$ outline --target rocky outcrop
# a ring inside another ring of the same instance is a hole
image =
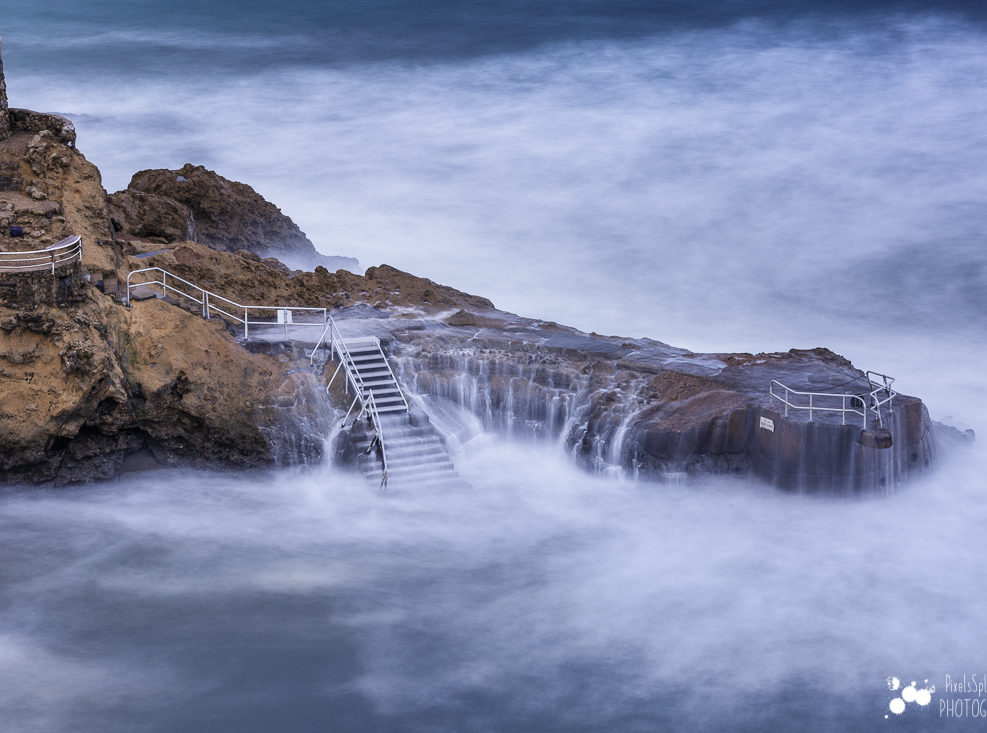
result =
[[[663,479],[708,472],[753,475],[786,489],[848,493],[886,489],[932,465],[936,446],[927,412],[919,399],[900,394],[880,425],[855,423],[831,412],[785,414],[768,396],[769,381],[776,378],[795,389],[823,392],[839,387],[863,396],[869,388],[861,371],[826,349],[770,354],[697,354],[651,340],[605,337],[497,311],[489,301],[383,265],[360,275],[318,267],[312,272],[293,272],[264,248],[273,239],[287,250],[312,246],[285,216],[250,189],[199,167],[138,173],[129,189],[106,200],[98,171],[73,147],[74,135],[55,116],[13,114],[8,138],[0,139],[0,250],[35,250],[73,233],[83,235],[83,261],[51,272],[0,274],[0,482],[71,482],[115,476],[137,455],[167,464],[257,466],[319,459],[331,409],[302,351],[278,342],[245,348],[235,321],[201,319],[201,306],[172,292],[174,303],[152,298],[124,306],[111,292],[132,270],[157,266],[237,302],[334,308],[342,328],[383,338],[391,350],[399,377],[412,393],[475,416],[488,429],[530,439],[559,441],[588,469]]]
[[[9,115],[12,130],[38,134],[42,132],[50,133],[60,143],[71,147],[75,146],[77,136],[74,124],[68,119],[63,116],[51,113],[43,113],[21,108],[9,108]]]
[[[152,238],[164,243],[193,240],[220,251],[233,252],[246,249],[263,257],[275,257],[292,267],[307,268],[322,266],[330,270],[345,269],[355,270],[358,264],[353,258],[322,256],[293,221],[246,184],[232,181],[201,166],[187,164],[179,170],[156,169],[140,171],[134,175],[127,189],[109,196],[114,227],[123,237]]]
[[[158,266],[214,292],[241,303],[281,303],[299,306],[332,308],[365,304],[372,306],[382,313],[392,307],[415,307],[429,313],[458,308],[493,308],[491,301],[401,271],[387,265],[369,268],[363,276],[344,271],[331,272],[318,266],[313,272],[287,272],[277,260],[264,260],[249,252],[228,253],[216,251],[200,244],[186,242],[176,247],[159,251],[143,258],[131,257],[131,268]]]
[[[9,251],[41,249],[67,236],[78,234],[84,238],[83,261],[94,272],[118,269],[123,263],[120,251],[111,241],[105,194],[99,172],[83,155],[46,129],[36,133],[15,128],[10,138],[0,144],[0,249]],[[23,237],[12,237],[11,228],[17,226]]]
[[[113,228],[118,235],[133,237],[159,244],[192,241],[197,240],[195,221],[188,207],[170,198],[129,189],[109,196],[109,211]]]
[[[72,292],[48,300],[43,284],[33,291],[22,287],[21,301],[9,294],[0,307],[0,381],[4,397],[0,410],[0,482],[61,483],[114,477],[134,455],[148,455],[160,464],[208,466],[253,466],[321,459],[322,437],[328,430],[329,411],[322,401],[304,396],[321,392],[312,373],[291,372],[291,354],[267,355],[247,353],[218,321],[204,321],[161,301],[137,302],[132,309],[123,308],[78,277],[68,287]],[[29,276],[39,283],[58,280],[40,273]]]
[[[931,467],[937,447],[928,413],[918,398],[897,395],[893,411],[881,411],[887,432],[874,425],[875,413],[870,412],[866,427],[856,415],[844,424],[840,413],[817,410],[809,422],[807,413],[791,411],[787,417],[767,392],[771,379],[778,379],[798,390],[828,392],[836,385],[852,394],[866,395],[870,388],[864,373],[825,348],[772,354],[698,354],[647,339],[630,340],[600,336],[493,311],[473,313],[459,312],[441,322],[381,320],[363,323],[360,328],[390,341],[398,374],[411,391],[458,405],[474,415],[489,430],[520,438],[560,442],[585,468],[602,472],[615,470],[659,481],[706,473],[752,475],[784,489],[841,494],[882,491]]]

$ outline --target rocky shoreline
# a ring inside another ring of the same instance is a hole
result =
[[[294,343],[244,344],[236,329],[156,298],[126,306],[119,297],[129,271],[156,266],[238,301],[333,308],[352,326],[385,340],[406,390],[468,410],[489,430],[562,443],[582,466],[599,472],[614,467],[649,480],[711,472],[752,475],[784,489],[849,493],[885,490],[934,464],[937,444],[927,410],[919,399],[898,394],[883,443],[869,430],[830,414],[785,417],[768,399],[767,385],[776,378],[797,389],[816,390],[864,378],[848,361],[825,349],[774,354],[696,354],[651,340],[605,337],[497,311],[487,300],[381,265],[358,275],[344,269],[356,260],[324,258],[291,220],[249,188],[198,166],[136,173],[128,190],[108,195],[101,186],[99,172],[75,147],[75,129],[64,117],[7,109],[0,65],[0,251],[37,250],[72,233],[83,236],[83,260],[50,273],[0,273],[0,483],[59,484],[110,478],[144,457],[160,465],[251,466],[320,461],[335,413],[323,395],[324,375],[311,372],[305,348]],[[317,264],[312,271],[295,270],[284,262]],[[319,262],[340,265],[333,273]]]

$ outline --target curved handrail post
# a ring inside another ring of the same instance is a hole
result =
[[[784,416],[789,418],[789,409],[809,411],[809,421],[814,421],[814,412],[841,412],[841,424],[845,425],[847,414],[861,415],[862,421],[862,428],[866,430],[868,422],[868,409],[875,414],[874,418],[883,428],[882,406],[888,405],[891,413],[890,405],[896,394],[890,387],[891,377],[867,371],[867,375],[875,374],[885,380],[884,385],[869,378],[872,389],[863,396],[843,393],[828,393],[794,390],[776,380],[771,380],[769,387],[769,405],[773,405],[773,399],[778,399],[784,406]],[[806,397],[809,404],[797,404],[794,397]],[[827,406],[825,399],[841,401],[839,405]],[[784,390],[783,395],[776,390]],[[880,397],[883,391],[885,398]]]
[[[59,266],[77,260],[81,261],[82,247],[82,235],[71,235],[41,250],[19,251],[0,251],[0,271],[9,273],[49,271],[53,276]]]

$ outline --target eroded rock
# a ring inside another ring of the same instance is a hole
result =
[[[326,256],[318,253],[312,243],[292,220],[248,185],[230,180],[202,166],[188,164],[177,170],[157,169],[140,171],[134,175],[127,190],[110,195],[111,206],[119,213],[120,232],[142,238],[150,221],[170,221],[169,225],[161,228],[161,236],[172,237],[168,241],[194,240],[214,249],[229,252],[248,250],[262,257],[275,257],[291,266],[308,268],[322,265],[332,269],[356,269],[357,261],[351,258]],[[181,222],[183,214],[173,208],[179,205],[191,220],[188,231],[174,224]],[[143,202],[144,212],[129,213],[142,195],[154,197]]]

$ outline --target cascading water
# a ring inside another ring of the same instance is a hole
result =
[[[399,349],[393,359],[395,370],[401,382],[413,392],[448,400],[475,415],[484,429],[511,437],[540,442],[557,442],[583,466],[597,473],[623,474],[628,469],[633,470],[632,449],[624,444],[635,416],[645,402],[639,393],[646,380],[625,378],[618,382],[611,369],[588,365],[578,369],[529,350],[497,352],[481,349],[471,351],[460,348],[427,355]]]
[[[328,449],[338,422],[334,410],[325,398],[325,394],[312,375],[303,371],[292,372],[282,388],[283,397],[276,404],[261,408],[264,418],[260,429],[267,439],[275,465],[279,466],[300,465],[313,465],[321,463],[329,453]]]

